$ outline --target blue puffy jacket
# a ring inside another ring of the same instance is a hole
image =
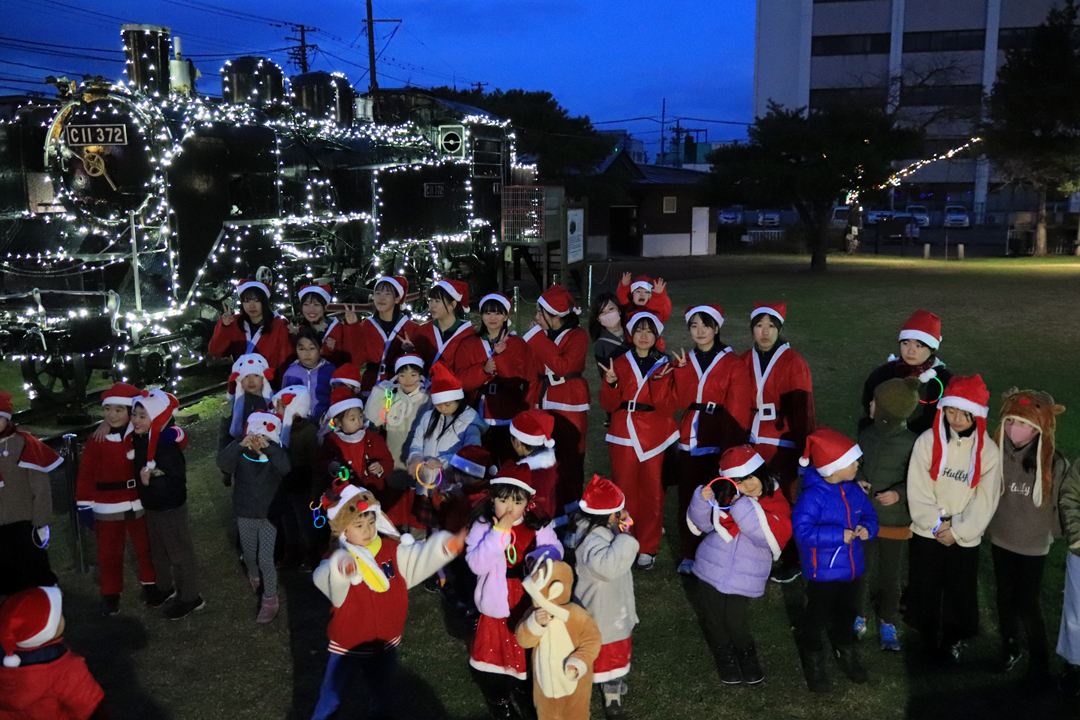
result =
[[[846,581],[855,579],[864,572],[862,541],[856,537],[851,543],[844,543],[844,529],[853,530],[860,525],[868,530],[870,539],[876,538],[878,530],[877,516],[865,492],[854,482],[832,484],[825,482],[813,466],[806,468],[803,476],[801,493],[792,511],[792,524],[804,575],[814,581]]]

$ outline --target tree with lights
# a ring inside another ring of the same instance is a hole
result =
[[[1050,191],[1070,193],[1080,190],[1080,74],[1080,29],[1077,25],[1080,9],[1074,0],[1067,0],[1062,7],[1051,9],[1043,23],[1036,28],[1030,46],[1009,50],[986,102],[986,118],[980,131],[986,155],[1007,178],[1034,187],[1037,197],[1035,255],[1047,255],[1046,210],[1047,196]]]
[[[878,110],[859,108],[827,109],[819,111],[789,110],[771,103],[768,113],[756,119],[748,132],[750,141],[718,148],[707,157],[713,168],[703,182],[703,191],[712,204],[740,203],[754,206],[794,206],[807,235],[812,255],[811,269],[822,270],[826,268],[827,234],[833,206],[849,191],[869,190],[885,183],[890,176],[893,162],[915,155],[922,134],[921,130],[898,127],[894,116]]]

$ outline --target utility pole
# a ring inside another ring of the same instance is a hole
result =
[[[375,49],[374,26],[372,0],[366,0],[368,45],[369,57],[369,92],[374,96],[378,89],[378,85],[376,77],[376,60]]]
[[[288,37],[286,40],[300,43],[299,47],[290,49],[289,54],[292,61],[297,64],[302,73],[307,73],[309,69],[308,54],[309,49],[313,52],[319,47],[316,45],[309,45],[306,40],[306,32],[309,30],[317,31],[317,28],[300,24],[298,25],[292,25],[293,30],[298,32],[300,37]]]
[[[658,158],[658,164],[664,163],[665,144],[666,105],[666,98],[662,100],[661,140],[660,138],[660,155]]]

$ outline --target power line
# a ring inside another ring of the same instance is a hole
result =
[[[0,36],[0,41],[4,41],[29,45],[39,47],[64,49],[65,50],[79,50],[124,55],[124,50],[113,50],[98,48],[76,46],[60,44],[39,42],[8,37],[4,36]]]

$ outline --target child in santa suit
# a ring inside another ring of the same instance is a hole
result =
[[[526,656],[513,631],[531,609],[531,601],[521,585],[530,568],[547,559],[562,559],[563,548],[550,525],[530,508],[535,491],[530,482],[531,471],[525,465],[505,464],[490,482],[491,495],[474,513],[466,541],[466,559],[469,567],[478,578],[475,600],[480,616],[470,654],[470,665],[493,718],[509,719],[519,717],[532,705],[532,695],[527,680]]]
[[[247,279],[239,281],[236,292],[241,301],[241,311],[235,314],[224,313],[216,324],[208,346],[208,353],[213,357],[238,360],[241,356],[256,353],[265,358],[271,368],[279,368],[289,357],[293,351],[288,324],[285,319],[275,314],[270,303],[270,289],[265,283]]]
[[[1001,498],[1001,470],[998,447],[986,432],[989,394],[980,376],[953,376],[941,397],[933,427],[921,434],[914,444],[907,477],[908,502],[914,535],[910,541],[906,621],[922,633],[928,646],[937,648],[937,660],[948,664],[960,661],[964,641],[979,634],[978,587],[979,546]]]
[[[55,585],[57,580],[51,569],[46,549],[52,515],[52,497],[48,474],[64,461],[48,446],[15,426],[11,419],[13,408],[12,395],[0,391],[0,549],[0,596],[9,595],[28,587],[43,585]]]
[[[593,666],[593,684],[600,686],[603,695],[605,716],[611,718],[622,717],[622,697],[628,691],[625,679],[630,670],[632,630],[638,622],[633,586],[632,568],[639,550],[638,542],[629,531],[634,523],[625,509],[625,497],[622,491],[609,480],[595,475],[584,490],[578,511],[571,517],[577,539],[575,568],[578,577],[572,597],[591,615],[600,630],[602,645]]]
[[[393,459],[384,439],[376,432],[366,428],[363,419],[363,402],[347,388],[338,387],[332,394],[332,403],[327,414],[332,420],[333,431],[324,438],[320,456],[319,467],[328,486],[334,474],[331,467],[339,467],[348,470],[349,482],[355,485],[368,488],[388,506],[400,498],[402,491],[386,484],[393,468]],[[407,522],[407,517],[391,518],[395,525]]]
[[[297,293],[297,299],[300,304],[300,315],[293,330],[293,336],[298,335],[300,330],[306,328],[314,333],[320,353],[335,366],[350,361],[349,353],[345,350],[344,335],[345,325],[335,318],[327,318],[325,309],[332,301],[332,288],[328,285],[316,285],[308,284],[302,286]]]
[[[4,656],[0,674],[0,717],[24,720],[84,720],[107,717],[103,691],[90,673],[84,659],[67,648],[62,638],[65,627],[60,589],[54,587],[33,587],[21,591],[7,598],[0,607],[0,646]]]
[[[322,498],[321,507],[333,535],[332,549],[313,574],[314,583],[330,600],[332,607],[328,632],[330,654],[313,720],[333,717],[359,673],[372,696],[368,717],[392,717],[397,669],[397,647],[401,641],[408,610],[408,590],[423,581],[459,554],[464,544],[464,531],[454,535],[444,532],[436,533],[425,542],[413,542],[410,536],[401,537],[383,513],[375,496],[363,488],[338,480]]]
[[[679,431],[674,419],[677,400],[671,362],[655,348],[664,324],[651,313],[641,312],[633,316],[627,327],[634,347],[624,355],[616,358],[605,369],[605,382],[601,387],[601,406],[613,415],[607,436],[613,480],[626,495],[626,508],[635,521],[635,532],[641,545],[637,563],[641,569],[652,569],[662,534],[664,495],[661,476],[664,450],[678,440]]]
[[[749,444],[726,449],[719,461],[719,478],[696,488],[686,516],[687,526],[704,538],[697,549],[693,572],[701,581],[698,586],[703,608],[706,637],[716,660],[721,681],[726,684],[757,684],[765,678],[749,628],[747,609],[751,599],[763,596],[771,567],[792,534],[790,506],[782,494],[776,474]]]
[[[789,503],[794,503],[799,489],[799,459],[803,452],[806,438],[815,426],[815,410],[811,374],[804,360],[780,335],[786,320],[786,303],[755,303],[750,323],[754,344],[742,357],[749,370],[754,390],[754,402],[749,441],[762,457],[779,475],[782,490]],[[793,540],[785,548],[780,561],[771,578],[774,582],[787,583],[799,576],[798,555]]]
[[[511,445],[518,464],[527,465],[531,471],[531,484],[536,493],[533,499],[536,509],[552,519],[565,514],[564,509],[556,504],[558,476],[558,465],[554,448],[554,417],[545,411],[534,409],[519,414],[514,418],[510,427]]]
[[[724,317],[720,305],[699,305],[686,308],[685,317],[695,348],[688,353],[684,351],[676,356],[674,373],[679,406],[685,409],[680,424],[679,454],[680,465],[678,517],[684,517],[696,488],[713,480],[720,452],[747,442],[753,401],[753,387],[746,365],[718,336]],[[682,558],[677,570],[682,574],[691,574],[698,540],[685,523],[679,523]]]
[[[538,300],[535,325],[523,337],[535,359],[536,379],[530,386],[530,406],[550,412],[555,420],[553,435],[559,469],[559,480],[555,501],[560,513],[568,512],[571,505],[580,499],[584,483],[584,464],[590,403],[589,386],[583,375],[586,364],[590,341],[587,331],[581,327],[579,317],[581,310],[574,298],[564,287],[556,285],[546,290]]]
[[[624,272],[621,281],[616,290],[616,295],[621,306],[625,321],[629,321],[632,316],[639,312],[650,312],[659,318],[661,322],[667,322],[670,317],[672,310],[671,300],[666,291],[666,284],[663,278],[654,278],[644,275],[633,277],[631,272]]]
[[[361,384],[362,395],[366,398],[377,383],[393,378],[396,360],[405,352],[402,345],[418,337],[420,327],[401,309],[409,288],[407,278],[400,276],[385,276],[376,281],[372,297],[375,311],[371,317],[358,321],[355,311],[346,312],[344,335],[345,348],[355,364],[365,366]]]
[[[483,297],[480,304],[482,327],[474,334],[465,337],[458,355],[456,374],[461,381],[470,405],[476,409],[489,428],[484,437],[484,444],[500,464],[516,456],[511,445],[509,427],[513,418],[528,408],[527,398],[530,380],[535,378],[536,374],[528,344],[510,330],[509,319],[512,308],[511,299],[500,293],[492,293]]]
[[[402,348],[407,352],[415,352],[424,358],[426,366],[431,367],[438,362],[444,363],[450,371],[457,374],[460,361],[458,354],[466,337],[474,330],[466,318],[470,305],[468,285],[462,281],[444,279],[437,282],[429,291],[428,302],[431,320],[417,329],[415,337],[411,335]]]
[[[134,399],[143,392],[128,383],[116,383],[102,394],[103,416],[109,432],[101,439],[92,436],[83,447],[77,483],[76,498],[80,522],[94,531],[97,542],[102,615],[111,616],[119,613],[120,597],[123,587],[125,538],[130,537],[134,549],[144,602],[160,605],[165,599],[158,597],[142,503],[139,499],[134,469],[126,456],[127,449],[123,441],[124,432],[130,421],[130,412]]]

